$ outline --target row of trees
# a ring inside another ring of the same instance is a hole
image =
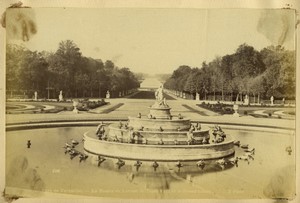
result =
[[[139,87],[139,81],[131,71],[127,68],[118,68],[112,61],[108,60],[104,62],[100,59],[95,59],[82,56],[80,50],[74,42],[70,40],[66,40],[59,43],[58,49],[55,53],[31,51],[15,44],[7,44],[6,60],[6,72],[7,88],[8,93],[21,94],[26,94],[31,97],[36,90],[38,93],[39,97],[45,97],[56,98],[62,89],[65,97],[105,97],[105,93],[109,90],[112,96],[119,96],[119,92],[126,93],[130,90]]]
[[[192,68],[185,65],[180,67],[175,70],[170,78],[166,80],[164,86],[169,89],[180,91],[194,95],[199,92],[201,99],[206,99],[208,96],[216,101],[216,98],[223,100],[227,98],[232,101],[235,100],[242,100],[243,95],[254,97],[255,102],[259,102],[260,98],[266,99],[272,96],[276,98],[286,98],[295,99],[295,88],[296,84],[295,77],[295,51],[286,50],[280,46],[272,46],[265,48],[260,51],[255,50],[253,47],[246,44],[242,44],[238,48],[235,53],[221,57],[217,57],[209,63],[203,62],[201,67]]]

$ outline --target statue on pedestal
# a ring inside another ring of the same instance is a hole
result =
[[[161,85],[156,91],[155,93],[156,103],[159,105],[167,106],[166,100],[163,96],[163,86]]]
[[[273,101],[274,103],[274,97],[272,95],[270,98],[271,106],[275,105],[274,104]]]
[[[35,91],[34,96],[34,100],[37,101],[37,91]]]
[[[249,105],[249,99],[248,95],[245,95],[244,101],[244,105]]]
[[[157,101],[162,101],[163,99],[163,87],[161,86],[156,90],[155,95]]]
[[[110,97],[110,93],[111,92],[107,91],[106,96],[107,99],[111,98]]]
[[[239,106],[235,103],[233,106],[234,113],[233,116],[235,117],[239,117],[239,113],[238,112]]]
[[[59,101],[63,101],[63,98],[62,91],[61,89],[59,96]]]
[[[79,112],[77,108],[77,106],[79,102],[75,100],[73,100],[73,108],[74,106],[73,113],[74,113],[78,114]]]

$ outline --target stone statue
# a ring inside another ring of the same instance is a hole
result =
[[[248,95],[245,95],[244,101],[244,105],[249,105],[249,99]]]
[[[274,97],[272,95],[270,98],[271,105],[274,105]]]
[[[59,96],[59,101],[63,101],[63,98],[62,91],[61,89]]]
[[[109,89],[106,94],[106,98],[109,99],[110,98],[110,94]]]
[[[103,122],[101,122],[98,126],[96,132],[96,134],[99,138],[100,140],[102,136],[103,136],[105,132],[104,126],[105,126]]]
[[[163,98],[164,100],[163,95],[163,86],[162,85],[156,90],[155,94],[156,100],[161,103],[162,101],[163,103]]]
[[[35,91],[34,94],[34,100],[37,101],[37,96],[38,98],[37,94],[38,96],[37,91]]]
[[[74,106],[73,113],[74,113],[78,114],[79,112],[77,108],[77,106],[79,102],[75,100],[73,100],[73,108]]]
[[[235,103],[233,106],[234,113],[233,116],[235,117],[239,117],[239,115],[238,111],[239,107],[238,104]]]

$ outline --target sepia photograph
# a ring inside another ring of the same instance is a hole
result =
[[[218,199],[249,199],[293,201],[296,197],[296,52],[297,11],[292,8],[169,8],[142,7],[138,8],[28,7],[21,2],[10,5],[0,19],[6,33],[5,49],[5,99],[4,104],[5,124],[4,163],[5,175],[4,198],[8,202],[29,198],[65,198],[170,199]]]

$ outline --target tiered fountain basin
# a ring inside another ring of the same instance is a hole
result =
[[[143,145],[143,141],[136,139],[135,143],[128,143],[130,140],[128,132],[124,129],[119,129],[116,124],[110,125],[110,130],[112,130],[111,136],[106,140],[98,140],[92,132],[88,132],[84,134],[84,151],[90,156],[96,158],[100,156],[111,158],[115,158],[127,160],[154,161],[168,162],[179,161],[192,161],[212,159],[216,159],[229,156],[234,154],[234,140],[227,135],[227,141],[221,143],[199,144],[195,143],[188,145],[186,139],[186,132],[167,132],[145,131],[141,132],[144,137],[147,137],[148,143]],[[208,131],[203,129],[195,133],[195,139],[199,140],[202,138],[209,136]],[[158,143],[162,138],[165,144],[160,144]],[[115,134],[118,138],[118,141],[115,140]],[[173,142],[176,138],[178,143]]]
[[[184,118],[180,119],[177,117],[172,117],[172,119],[149,119],[145,117],[138,118],[136,117],[129,117],[128,126],[130,126],[134,128],[135,129],[141,129],[141,127],[144,127],[144,130],[153,131],[155,131],[161,127],[164,131],[187,131],[190,127],[190,119]]]
[[[164,146],[165,145],[187,145],[187,132],[189,131],[164,131],[162,132],[157,130],[157,127],[155,131],[154,129],[148,130],[134,130],[135,133],[142,136],[136,136],[133,144],[143,144],[162,145],[161,141],[163,141]],[[120,128],[119,129],[118,124],[111,124],[108,129],[109,129],[108,138],[107,136],[107,141],[114,141],[118,140],[118,142],[125,143],[130,143],[131,139],[130,135],[131,131],[127,129]],[[193,144],[200,144],[202,143],[204,139],[208,139],[210,137],[209,132],[209,128],[205,126],[200,130],[195,131],[193,132],[194,140]]]
[[[129,117],[127,123],[121,123],[111,124],[104,129],[102,123],[98,128],[97,133],[87,131],[84,135],[84,150],[89,156],[94,157],[99,160],[99,157],[120,159],[124,160],[147,161],[172,162],[177,161],[194,161],[223,158],[234,154],[234,140],[228,135],[220,141],[215,138],[211,140],[210,128],[204,125],[196,124],[198,125],[191,124],[190,119],[185,118],[179,114],[178,116],[172,116],[170,112],[170,107],[166,104],[165,100],[158,100],[149,108],[150,112],[146,117],[140,114],[136,117]]]
[[[166,119],[170,118],[170,110],[171,108],[167,106],[164,106],[162,107],[156,104],[152,105],[154,106],[149,107],[149,110],[151,115],[155,115],[155,118],[158,119]]]
[[[116,142],[111,142],[102,140],[98,140],[92,137],[85,133],[84,138],[85,139],[84,148],[85,152],[91,156],[93,155],[98,157],[99,155],[104,157],[117,158],[128,160],[153,161],[192,161],[222,158],[234,154],[234,146],[233,141],[229,141],[221,143],[212,144],[204,145],[170,145],[136,144]]]

